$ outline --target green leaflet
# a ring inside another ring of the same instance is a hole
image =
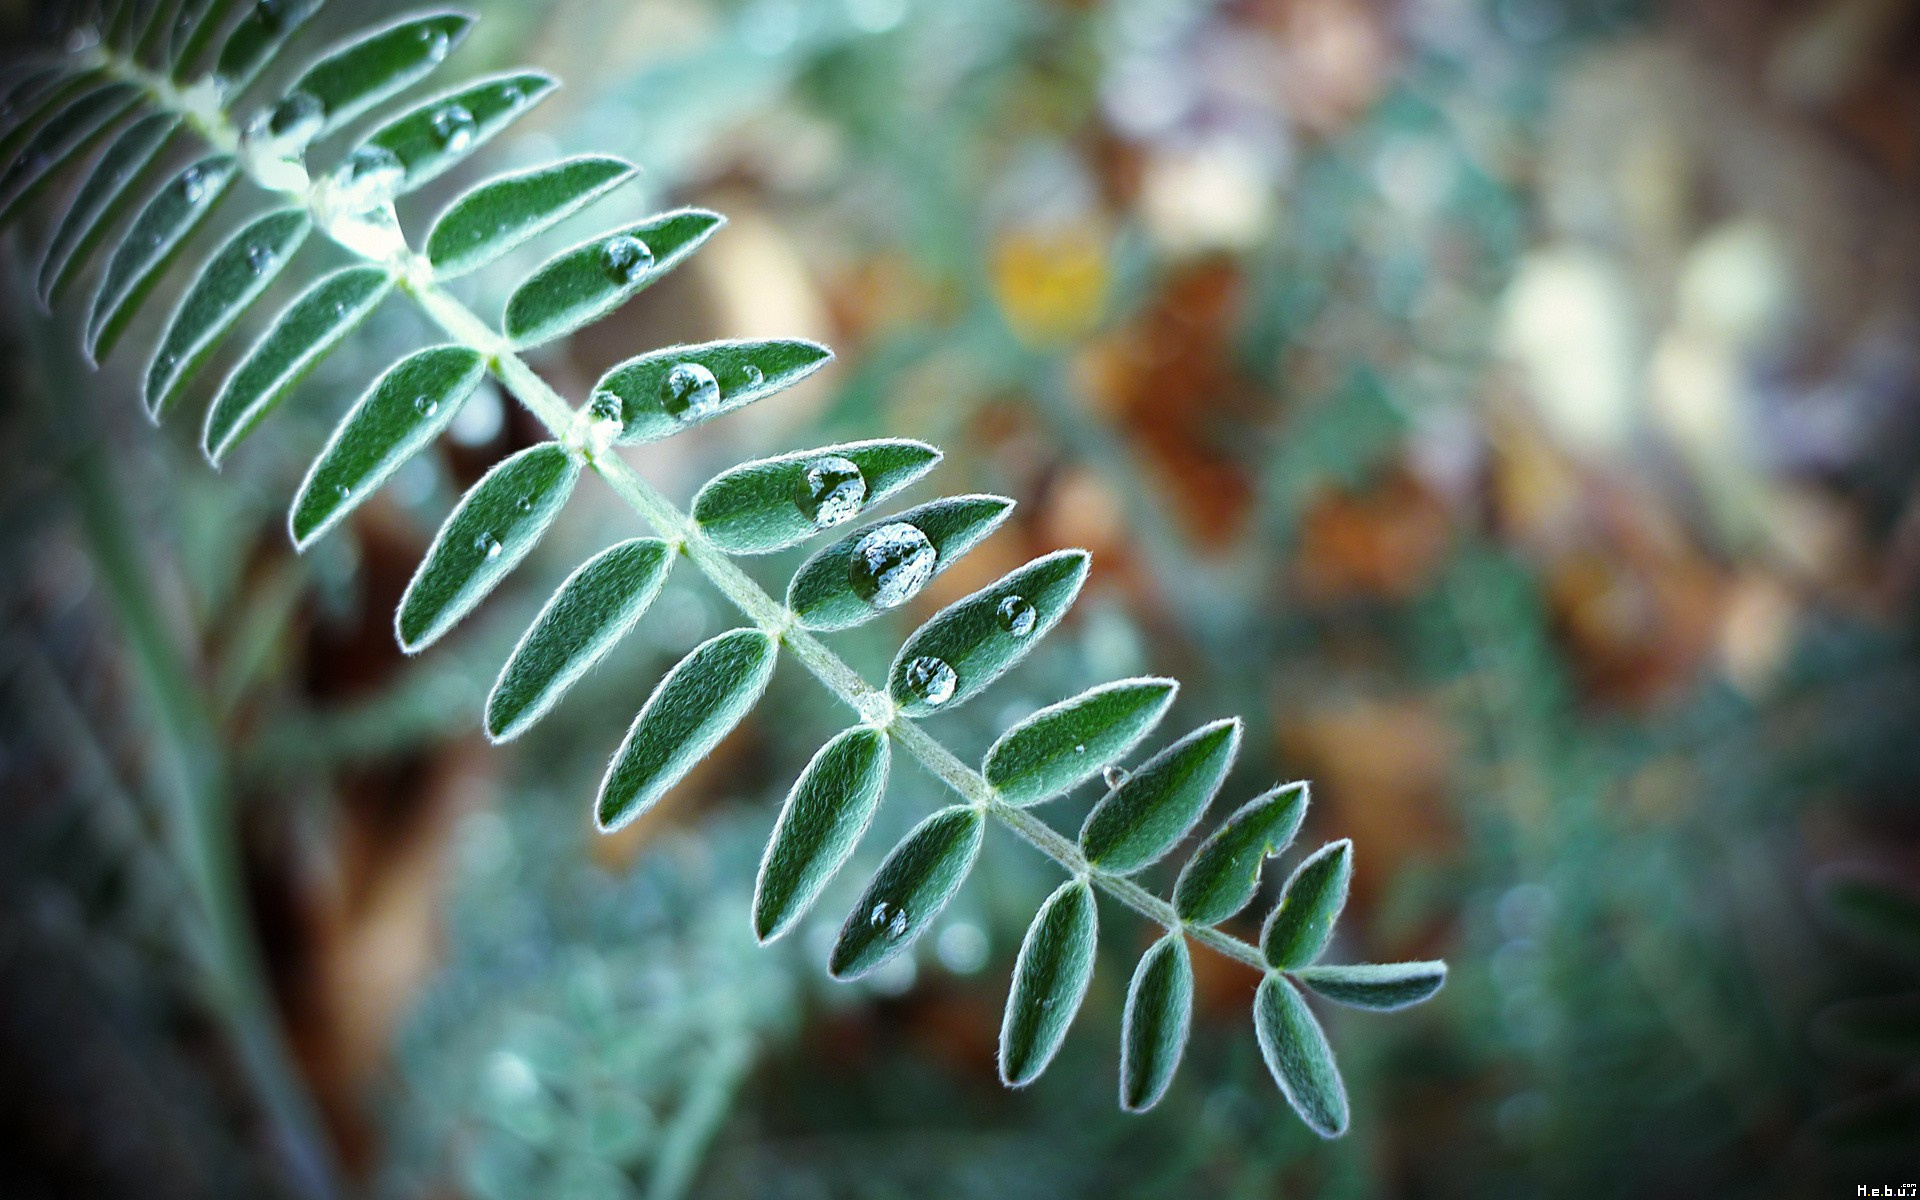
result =
[[[1347,1096],[1331,1050],[1323,1032],[1298,991],[1282,975],[1270,974],[1261,982],[1254,1004],[1255,1029],[1262,1055],[1288,1103],[1314,1132],[1324,1138],[1339,1137],[1347,1128],[1349,1116]]]
[[[617,442],[631,444],[661,439],[789,387],[814,372],[832,358],[832,351],[816,343],[798,340],[725,341],[670,347],[637,356],[615,366],[594,385],[595,401],[607,394],[620,402],[622,429]]]
[[[362,396],[336,428],[311,467],[289,510],[289,530],[296,549],[302,551],[354,510],[396,470],[444,429],[486,374],[486,363],[479,353],[463,346],[442,345],[415,352],[389,369]]]
[[[1038,711],[1004,732],[988,751],[981,772],[1008,803],[1026,806],[1065,792],[1124,755],[1160,721],[1179,687],[1174,679],[1145,677],[1104,684]]]
[[[190,79],[199,60],[209,47],[229,16],[245,0],[185,0],[169,34],[168,58],[175,83],[180,84]]]
[[[10,125],[0,126],[0,164],[6,164],[9,172],[15,167],[23,149],[45,125],[54,119],[74,101],[106,82],[103,73],[97,70],[68,73],[63,68],[44,78],[32,77],[15,90],[16,99],[8,105],[16,116]]]
[[[85,92],[66,104],[32,135],[0,177],[0,224],[9,220],[51,180],[57,172],[90,147],[117,120],[135,106],[141,92],[135,84],[110,81]]]
[[[230,98],[245,89],[273,58],[285,43],[321,6],[323,0],[257,0],[223,41],[212,72],[222,94]]]
[[[877,616],[884,609],[855,590],[850,572],[858,550],[868,536],[902,524],[918,529],[935,555],[932,570],[919,586],[939,574],[996,529],[1014,508],[1014,500],[992,495],[969,495],[938,500],[906,510],[863,528],[820,550],[802,565],[789,583],[785,602],[806,629],[835,630],[857,626]]]
[[[725,221],[720,215],[703,210],[685,209],[655,217],[573,246],[547,261],[516,287],[506,304],[502,329],[518,349],[548,343],[607,315],[669,271],[701,245]]]
[[[60,296],[84,268],[111,228],[132,205],[137,196],[133,183],[156,158],[167,139],[180,124],[179,116],[168,113],[152,113],[134,122],[119,133],[93,167],[67,207],[42,259],[37,281],[38,294],[44,304]]]
[[[1116,875],[1138,871],[1163,856],[1191,830],[1224,780],[1237,752],[1241,731],[1238,717],[1202,726],[1152,757],[1108,793],[1087,816],[1078,841],[1090,863]]]
[[[673,562],[672,548],[658,539],[635,538],[617,544],[592,557],[567,578],[548,600],[506,662],[487,699],[484,726],[491,740],[502,743],[517,736],[542,716],[635,625],[660,592]]]
[[[120,242],[107,267],[88,320],[85,342],[88,355],[97,363],[109,353],[132,316],[187,239],[225,194],[237,170],[236,160],[230,155],[213,155],[183,168],[148,201]]]
[[[308,67],[287,91],[288,95],[303,93],[319,101],[322,123],[314,138],[323,137],[434,69],[464,37],[473,23],[473,17],[463,13],[443,11],[410,17],[364,35],[330,52]]]
[[[208,260],[172,317],[144,379],[144,400],[149,414],[158,420],[214,347],[250,305],[266,290],[310,232],[311,222],[305,210],[289,208],[269,212],[241,228]]]
[[[845,522],[925,475],[942,457],[935,447],[908,439],[885,439],[829,446],[747,463],[716,476],[699,491],[692,504],[692,516],[716,547],[735,555],[771,553],[800,543],[825,528]]]
[[[531,550],[569,497],[579,472],[579,462],[558,442],[546,442],[524,449],[498,463],[469,490],[443,524],[404,593],[396,614],[396,633],[401,648],[411,655],[431,644],[476,606]]]
[[[967,875],[979,851],[985,819],[982,812],[967,805],[955,805],[936,811],[920,823],[890,852],[845,921],[829,958],[829,972],[838,979],[849,980],[868,974],[906,948],[944,908]]]
[[[1261,950],[1269,965],[1277,969],[1294,969],[1310,965],[1324,949],[1347,897],[1351,874],[1351,841],[1344,839],[1323,846],[1298,866],[1286,884],[1276,908],[1269,914],[1262,931]]]
[[[1255,896],[1264,859],[1283,853],[1297,833],[1308,805],[1308,783],[1299,782],[1276,787],[1253,799],[1232,814],[1201,845],[1180,872],[1174,891],[1174,906],[1182,921],[1196,925],[1214,925],[1241,911]]]
[[[602,783],[596,806],[596,822],[603,833],[617,830],[647,811],[744,718],[763,694],[776,661],[776,643],[759,629],[736,629],[701,644],[669,672],[643,706],[613,760]]]
[[[918,717],[959,706],[1021,661],[1061,618],[1078,594],[1090,567],[1090,556],[1083,550],[1064,550],[1040,557],[935,614],[905,642],[890,668],[888,690],[906,715]]]
[[[1298,981],[1326,999],[1353,1007],[1378,1011],[1392,1011],[1422,1002],[1437,992],[1446,980],[1447,967],[1442,961],[1384,964],[1334,965],[1303,967],[1294,972]]]
[[[1121,1044],[1119,1099],[1122,1109],[1142,1113],[1157,1104],[1169,1086],[1181,1060],[1190,1033],[1193,997],[1193,974],[1183,935],[1171,932],[1154,943],[1140,961],[1130,983],[1124,1011]]]
[[[322,277],[298,296],[260,338],[224,382],[206,416],[201,446],[215,467],[341,339],[358,327],[392,288],[392,280],[384,267],[349,266]]]
[[[521,71],[480,79],[433,98],[368,135],[356,150],[374,147],[388,151],[400,161],[406,173],[403,181],[392,191],[395,196],[411,192],[463,160],[550,94],[558,85],[556,79],[539,71]]]
[[[581,156],[554,165],[495,177],[464,193],[435,219],[424,248],[438,279],[453,278],[487,265],[634,176],[635,168],[624,160],[602,156]]]
[[[1816,1015],[1813,1030],[1818,1041],[1827,1047],[1858,1058],[1900,1061],[1920,1059],[1920,994],[1906,994],[1840,1002],[1830,1005]]]
[[[134,45],[134,57],[145,65],[163,66],[175,14],[185,4],[190,5],[192,0],[152,0],[142,29]]]
[[[1027,931],[1015,966],[1000,1036],[998,1062],[1002,1082],[1011,1087],[1024,1087],[1038,1077],[1055,1056],[1082,1002],[1092,976],[1097,938],[1097,913],[1091,885],[1082,877],[1063,883],[1041,907]]]
[[[853,852],[868,827],[884,792],[890,760],[890,743],[884,731],[858,725],[837,735],[818,751],[788,794],[760,864],[753,906],[753,930],[762,944],[781,936],[806,913]]]
[[[1888,883],[1859,874],[1835,872],[1822,881],[1819,894],[1823,906],[1834,922],[1850,935],[1869,945],[1905,958],[1920,958],[1920,898]]]

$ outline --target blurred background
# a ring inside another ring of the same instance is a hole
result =
[[[471,303],[491,316],[516,278],[568,242],[674,203],[717,207],[731,224],[674,275],[535,363],[574,400],[619,358],[680,339],[816,336],[840,358],[800,389],[631,458],[674,498],[745,457],[885,433],[934,440],[948,455],[932,487],[1016,496],[1014,520],[899,615],[834,640],[873,679],[916,619],[1040,551],[1089,546],[1096,570],[1072,618],[992,694],[930,726],[965,758],[1023,714],[1100,681],[1149,670],[1185,681],[1165,734],[1240,712],[1250,734],[1221,806],[1288,778],[1314,780],[1306,841],[1356,839],[1355,892],[1335,959],[1448,958],[1454,973],[1435,1001],[1400,1015],[1326,1014],[1355,1102],[1352,1134],[1321,1144],[1285,1109],[1250,1035],[1251,972],[1203,953],[1189,1062],[1152,1115],[1125,1117],[1113,1102],[1124,981],[1152,931],[1111,907],[1093,990],[1059,1061],[1027,1092],[1001,1091],[992,1054],[1013,953],[1057,870],[1000,830],[953,906],[910,954],[859,986],[828,981],[824,950],[867,870],[942,793],[904,761],[860,855],[801,931],[762,951],[747,930],[754,867],[785,788],[844,716],[789,665],[758,712],[649,817],[612,838],[592,834],[588,807],[607,754],[664,669],[735,618],[689,570],[623,646],[522,743],[488,748],[477,721],[493,673],[551,586],[634,519],[590,480],[531,560],[452,639],[404,662],[389,624],[401,587],[459,491],[537,428],[486,392],[338,536],[295,558],[283,514],[308,461],[368,379],[429,334],[397,303],[332,358],[218,476],[196,450],[197,410],[156,434],[140,416],[136,379],[158,331],[151,313],[98,374],[78,358],[78,300],[43,316],[28,289],[55,205],[6,238],[0,446],[0,1195],[49,1196],[732,1197],[1824,1196],[1916,1178],[1920,1154],[1920,9],[1903,0],[749,0],[468,1],[483,21],[421,93],[515,65],[551,70],[566,87],[469,163],[401,204],[409,232],[484,174],[590,150],[630,157],[642,180],[470,282]],[[336,0],[302,34],[257,95],[388,5]],[[15,0],[0,9],[22,46],[45,16]],[[1070,831],[1092,799],[1082,791],[1042,811]],[[333,260],[311,245],[281,294]],[[776,586],[799,554],[753,564]],[[245,343],[232,339],[193,404]],[[236,902],[207,912],[208,878]]]

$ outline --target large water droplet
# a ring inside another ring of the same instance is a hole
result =
[[[328,176],[328,206],[337,213],[357,213],[390,202],[407,178],[405,165],[395,152],[383,146],[370,144],[356,148]]]
[[[623,286],[633,283],[654,264],[654,254],[645,242],[635,236],[622,234],[610,238],[603,244],[601,252],[602,268],[609,280]]]
[[[427,394],[422,394],[415,397],[413,404],[415,411],[422,416],[430,417],[436,414],[439,406],[438,401]]]
[[[717,380],[708,368],[698,363],[684,362],[674,366],[663,379],[660,388],[661,405],[667,412],[687,422],[712,414],[720,406],[721,394]]]
[[[903,685],[909,693],[930,705],[942,705],[953,695],[957,685],[957,675],[952,666],[940,658],[929,656],[918,656],[907,664],[903,674]]]
[[[262,110],[249,120],[243,133],[243,141],[247,150],[256,157],[289,159],[298,158],[325,125],[326,105],[316,96],[306,91],[294,91],[267,109]]]
[[[764,373],[758,366],[751,363],[743,364],[742,371],[744,385],[749,388],[755,388],[761,386],[764,382]]]
[[[443,150],[449,152],[459,152],[472,144],[477,132],[477,123],[472,113],[465,106],[455,103],[450,103],[435,111],[430,118],[430,125],[435,138]]]
[[[1129,778],[1130,774],[1126,769],[1116,766],[1108,766],[1102,769],[1102,781],[1109,790],[1117,789]]]
[[[868,494],[868,484],[858,466],[847,458],[835,455],[825,455],[805,462],[794,490],[794,501],[800,512],[821,529],[844,523],[858,514]]]
[[[590,412],[595,420],[621,420],[623,413],[623,400],[618,394],[608,389],[602,389],[594,392],[590,400]]]
[[[849,565],[849,583],[856,594],[878,608],[887,609],[901,605],[918,593],[933,575],[938,554],[924,532],[910,523],[894,522],[871,529],[856,541]]]
[[[886,901],[875,903],[869,914],[869,925],[875,929],[883,930],[888,938],[896,941],[905,936],[910,922],[909,914],[905,909]]]
[[[489,532],[483,532],[476,537],[474,543],[475,550],[490,560],[499,557],[502,552],[502,543]]]
[[[247,248],[246,258],[249,271],[256,277],[265,273],[276,262],[276,255],[270,247],[258,245]]]
[[[450,48],[451,42],[447,32],[437,27],[429,26],[420,30],[420,36],[426,57],[431,61],[437,62],[445,58]]]
[[[1001,628],[1015,638],[1024,638],[1033,631],[1037,622],[1037,610],[1033,604],[1020,595],[1008,595],[1001,600],[996,608],[996,616]]]
[[[351,495],[351,488],[345,484],[341,484],[336,486],[336,492],[339,499],[343,501],[349,499]]]

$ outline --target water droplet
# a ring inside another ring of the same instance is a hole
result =
[[[489,560],[497,558],[502,552],[502,543],[489,532],[483,532],[475,538],[474,545],[475,550]]]
[[[436,414],[439,406],[438,401],[429,395],[422,394],[415,397],[413,404],[415,411],[423,416],[430,417]]]
[[[276,262],[276,256],[272,249],[266,246],[257,245],[247,248],[246,255],[248,268],[254,276],[261,276]]]
[[[1083,743],[1074,745],[1074,753],[1077,755],[1086,753],[1086,747]]]
[[[896,608],[917,594],[933,575],[938,554],[924,532],[910,523],[895,522],[871,529],[856,541],[849,565],[849,583],[856,594],[879,609]]]
[[[437,62],[445,58],[450,49],[451,41],[446,31],[435,26],[427,26],[420,31],[421,40],[427,59]]]
[[[177,365],[178,360],[176,355],[170,352],[164,352],[158,356],[157,365],[162,374],[171,374]]]
[[[633,283],[654,264],[654,254],[645,242],[634,236],[622,234],[610,238],[602,245],[601,256],[603,270],[610,281],[623,286]]]
[[[621,420],[623,415],[623,401],[618,394],[608,389],[602,389],[593,393],[590,402],[590,412],[595,420]]]
[[[947,662],[934,656],[918,656],[908,663],[903,674],[903,685],[908,692],[930,705],[942,705],[953,695],[957,685],[957,674]]]
[[[759,367],[751,363],[747,363],[742,368],[744,385],[749,388],[756,388],[764,384],[764,373]]]
[[[289,159],[298,158],[324,127],[326,116],[325,104],[316,96],[306,91],[295,91],[273,105],[258,112],[249,120],[243,133],[243,141],[249,153],[256,157]]]
[[[882,929],[890,940],[898,940],[906,935],[910,919],[906,910],[886,901],[882,901],[875,904],[869,915],[869,925],[875,929]]]
[[[208,172],[198,166],[192,166],[183,171],[179,178],[178,183],[182,197],[190,205],[198,205],[205,197],[209,189]]]
[[[517,504],[518,509],[522,514],[532,513],[534,506],[534,500],[531,495],[521,496]]]
[[[1020,595],[1008,595],[1001,600],[996,608],[996,617],[1002,629],[1016,638],[1024,638],[1033,631],[1037,622],[1037,610],[1033,604]]]
[[[684,362],[674,366],[665,376],[660,387],[661,405],[667,412],[685,421],[691,421],[710,415],[719,408],[721,397],[717,380],[708,368],[698,363]]]
[[[328,207],[338,213],[358,213],[390,201],[406,180],[406,167],[397,154],[383,146],[368,144],[355,149],[328,176]]]
[[[472,144],[477,132],[477,123],[471,111],[459,104],[449,104],[434,112],[430,119],[430,125],[435,138],[443,150],[449,152],[459,152]]]
[[[336,491],[339,499],[343,501],[351,497],[351,488],[345,484],[337,485]]]
[[[868,485],[858,466],[846,458],[834,454],[808,460],[803,467],[793,495],[796,506],[819,529],[844,523],[858,514],[868,494]]]
[[[1130,772],[1118,766],[1108,766],[1102,769],[1102,780],[1109,790],[1116,789],[1129,778]]]
[[[519,83],[510,83],[501,88],[500,95],[511,108],[518,108],[527,101],[527,93]]]
[[[100,39],[98,31],[90,26],[81,26],[70,32],[65,43],[65,52],[77,54],[89,49],[98,44]]]

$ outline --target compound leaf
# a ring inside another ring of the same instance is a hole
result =
[[[823,529],[850,520],[864,508],[876,504],[925,475],[942,457],[935,447],[908,439],[885,439],[829,446],[747,463],[724,472],[707,483],[693,500],[692,514],[710,540],[729,554],[765,554],[796,545]]]
[[[1310,965],[1324,949],[1347,898],[1351,875],[1351,840],[1344,839],[1325,845],[1300,864],[1285,885],[1279,903],[1269,915],[1262,930],[1261,948],[1268,965],[1277,969],[1294,969]]]
[[[1293,985],[1280,974],[1270,974],[1262,981],[1255,998],[1254,1011],[1256,1033],[1262,1054],[1284,1097],[1309,1128],[1325,1139],[1340,1136],[1347,1128],[1349,1116],[1347,1096],[1332,1053],[1322,1029]]]
[[[816,630],[840,630],[862,624],[884,611],[875,592],[872,599],[854,586],[852,568],[870,534],[891,540],[902,531],[894,527],[909,526],[919,531],[934,556],[930,579],[945,570],[997,528],[1013,510],[1014,500],[993,495],[968,495],[935,500],[864,527],[818,551],[799,568],[787,587],[786,602],[803,627]]]
[[[155,159],[163,145],[182,120],[176,113],[152,113],[128,125],[110,143],[75,194],[48,245],[38,273],[37,290],[42,302],[50,302],[62,294],[97,251],[108,231],[138,198],[134,182]]]
[[[780,936],[805,914],[852,854],[869,825],[884,792],[890,760],[890,743],[884,731],[859,725],[834,737],[814,756],[787,796],[762,860],[757,879],[753,907],[753,930],[762,944]]]
[[[644,354],[616,365],[594,386],[596,400],[607,393],[620,402],[622,429],[617,442],[631,444],[662,439],[789,387],[814,372],[833,357],[830,349],[804,339],[765,341],[725,341],[670,347]]]
[[[1015,968],[1001,1030],[998,1059],[1001,1081],[1011,1087],[1025,1087],[1041,1074],[1057,1052],[1083,1000],[1093,972],[1097,933],[1097,913],[1091,885],[1085,878],[1075,878],[1060,886],[1039,909],[1024,938]]]
[[[432,70],[451,52],[472,26],[474,18],[464,13],[441,11],[405,18],[386,27],[368,32],[326,54],[302,72],[287,94],[304,94],[318,101],[322,120],[314,138],[325,136]]]
[[[143,397],[149,414],[157,420],[244,311],[266,290],[311,230],[311,221],[305,209],[287,208],[270,212],[245,225],[211,256],[174,313],[145,376]]]
[[[1090,566],[1090,555],[1080,550],[1064,550],[1040,557],[937,613],[907,639],[890,669],[888,689],[907,716],[921,716],[959,706],[1014,666],[1056,625],[1081,590]]]
[[[1159,722],[1179,687],[1174,679],[1145,677],[1104,684],[1038,711],[1003,733],[988,751],[982,766],[983,775],[1008,803],[1026,806],[1065,792],[1125,754]]]
[[[1119,1105],[1128,1112],[1144,1112],[1159,1102],[1174,1077],[1190,1034],[1194,984],[1189,954],[1182,934],[1170,933],[1158,940],[1142,957],[1131,980],[1124,1010],[1121,1043]]]
[[[202,434],[203,449],[214,466],[269,413],[291,388],[320,362],[335,346],[367,318],[392,287],[392,278],[383,267],[349,266],[322,277],[299,295],[254,345],[224,383],[209,410]]]
[[[1352,1007],[1378,1011],[1392,1011],[1420,1003],[1435,994],[1445,982],[1447,971],[1445,962],[1427,961],[1385,964],[1328,965],[1303,967],[1294,972],[1296,978],[1317,994],[1329,1000]]]
[[[1296,835],[1307,809],[1309,789],[1304,781],[1277,787],[1254,798],[1228,817],[1202,844],[1184,866],[1175,884],[1174,907],[1182,920],[1192,925],[1214,925],[1241,911],[1255,896],[1264,859],[1283,853]]]
[[[506,305],[502,329],[517,348],[526,348],[550,342],[603,317],[674,268],[725,222],[719,214],[703,210],[685,209],[658,216],[573,246],[544,263],[514,289]]]
[[[88,355],[97,362],[110,353],[124,327],[186,240],[225,194],[237,170],[235,157],[223,154],[207,157],[182,169],[148,201],[112,255],[90,313],[85,340]]]
[[[426,253],[438,278],[447,279],[470,272],[504,255],[634,176],[636,168],[622,159],[604,156],[581,156],[552,165],[500,176],[479,184],[458,198],[435,221],[426,240]]]
[[[397,363],[375,381],[336,428],[313,463],[289,511],[289,530],[296,548],[302,551],[354,510],[397,469],[443,430],[486,374],[484,356],[464,346],[442,345],[418,351]]]
[[[1237,717],[1202,726],[1152,757],[1118,784],[1089,813],[1079,837],[1081,849],[1091,863],[1108,872],[1124,875],[1141,869],[1160,858],[1191,830],[1220,786],[1237,753],[1242,728]]]
[[[922,821],[890,852],[845,921],[829,958],[829,973],[846,981],[869,973],[905,949],[943,909],[968,874],[980,848],[985,818],[981,811],[965,804],[940,809]]]
[[[603,780],[596,807],[596,821],[603,833],[619,829],[649,809],[744,718],[763,694],[775,664],[776,646],[772,638],[759,629],[736,629],[702,643],[667,674],[641,709]]]
[[[481,79],[435,97],[370,134],[356,150],[374,147],[389,152],[401,163],[406,175],[393,191],[394,196],[409,193],[462,161],[558,87],[556,79],[539,71],[521,71]]]
[[[660,592],[672,565],[672,548],[658,539],[636,538],[616,544],[585,562],[554,592],[526,632],[502,670],[487,699],[485,725],[489,738],[500,743],[514,738],[539,719],[635,625]]]

